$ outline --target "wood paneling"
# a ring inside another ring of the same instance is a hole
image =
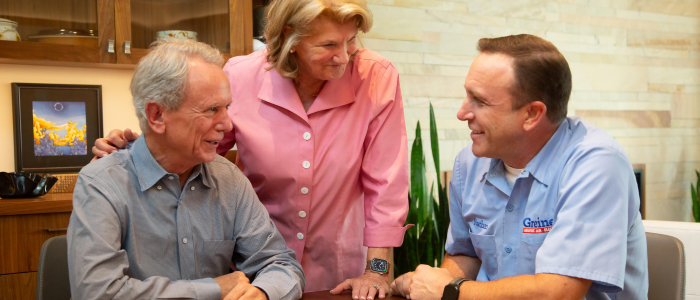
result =
[[[38,60],[59,61],[69,61],[91,63],[100,63],[99,50],[95,47],[72,45],[63,45],[43,43],[6,41],[0,41],[0,57],[16,59]]]
[[[100,60],[101,63],[116,63],[116,53],[108,53],[107,46],[108,48],[109,39],[116,43],[116,36],[114,24],[115,22],[115,5],[114,0],[97,0],[98,10],[98,32]]]
[[[253,52],[253,47],[252,43],[253,35],[253,20],[252,11],[253,5],[252,0],[230,0],[230,19],[231,34],[230,38],[231,42],[231,55],[233,56],[246,55]]]
[[[131,23],[130,0],[115,0],[115,26],[116,44],[115,49],[117,56],[117,63],[124,64],[135,64],[138,60],[132,62],[131,55],[124,53],[124,41],[131,41]]]
[[[20,273],[37,271],[40,251],[43,244],[47,239],[52,237],[66,234],[65,230],[68,226],[71,213],[55,213],[53,214],[39,214],[27,215],[5,216],[0,217],[0,260],[0,274]]]
[[[114,64],[110,63],[95,63],[83,62],[61,61],[30,60],[22,59],[2,58],[0,54],[0,64],[28,65],[45,66],[71,67],[78,68],[87,68],[110,69],[133,70],[135,69],[135,65]]]
[[[0,300],[36,300],[36,292],[37,272],[27,272],[29,273],[24,273],[4,275],[0,275]]]
[[[13,215],[40,214],[66,212],[72,212],[72,193],[50,193],[39,198],[19,199],[0,199],[0,216]]]

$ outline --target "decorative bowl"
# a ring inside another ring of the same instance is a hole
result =
[[[98,46],[98,38],[96,30],[60,29],[48,29],[39,31],[37,35],[28,36],[28,39],[33,42],[48,43],[56,44],[77,45],[96,47]]]
[[[15,41],[21,41],[20,35],[17,30],[18,23],[7,19],[0,18],[0,40]]]
[[[35,173],[17,172],[5,173],[7,172],[0,172],[0,198],[31,198],[45,195],[53,186],[58,180],[56,177],[49,175],[43,176]]]
[[[192,31],[178,30],[169,30],[165,31],[158,31],[157,34],[157,38],[163,38],[167,39],[169,38],[184,39],[188,39],[192,40],[197,41],[197,32]]]

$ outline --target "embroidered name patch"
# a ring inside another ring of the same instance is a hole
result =
[[[488,229],[488,224],[484,223],[482,219],[481,221],[477,219],[476,218],[473,222],[473,225],[479,228],[484,229]]]

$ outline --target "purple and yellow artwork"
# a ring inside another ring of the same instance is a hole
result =
[[[34,156],[87,155],[87,144],[85,139],[86,127],[86,114],[85,103],[81,102],[64,102],[32,101],[33,117]]]

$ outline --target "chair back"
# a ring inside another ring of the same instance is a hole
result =
[[[43,245],[41,249],[37,277],[37,285],[36,300],[67,300],[71,298],[70,286],[68,274],[67,240],[65,235],[49,238]]]
[[[671,236],[661,234],[646,232],[647,246],[649,283],[648,300],[683,300],[685,295],[685,257],[683,243],[678,239]]]

